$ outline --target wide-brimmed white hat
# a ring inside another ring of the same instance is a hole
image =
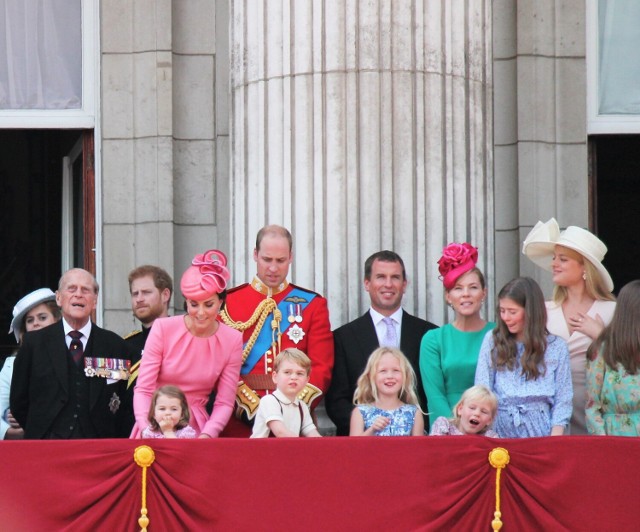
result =
[[[611,276],[601,262],[607,252],[607,248],[602,241],[590,232],[577,226],[569,226],[561,232],[556,219],[552,218],[546,222],[538,221],[523,242],[522,252],[536,264],[547,270],[552,271],[552,259],[556,245],[568,248],[580,254],[594,266],[602,278],[608,291],[612,291],[614,286]]]
[[[14,333],[17,342],[20,342],[20,324],[26,314],[31,310],[37,306],[48,301],[55,300],[55,295],[53,291],[48,288],[40,288],[28,294],[19,300],[14,307],[13,312],[13,318],[10,326],[9,333]]]

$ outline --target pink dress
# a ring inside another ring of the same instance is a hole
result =
[[[195,430],[189,424],[183,428],[176,430],[176,439],[188,439],[197,437]],[[157,431],[153,430],[149,425],[142,431],[142,438],[161,439],[166,439],[165,435],[161,431]]]
[[[191,412],[190,424],[198,434],[203,433],[216,438],[228,422],[233,410],[242,359],[242,334],[221,323],[215,334],[206,338],[195,337],[187,330],[183,316],[156,319],[146,342],[134,395],[134,410],[136,422],[130,438],[139,438],[148,424],[147,418],[153,393],[158,387],[169,384],[177,386],[185,393]],[[210,393],[215,387],[217,391],[213,411],[211,417],[205,412]]]

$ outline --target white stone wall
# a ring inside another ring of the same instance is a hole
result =
[[[410,279],[406,302],[409,310],[440,323],[447,319],[435,262],[443,245],[452,240],[471,240],[481,250],[481,265],[489,277],[491,294],[519,272],[535,276],[549,294],[551,280],[519,253],[522,239],[537,220],[555,216],[562,225],[588,225],[584,5],[583,0],[362,1],[357,0],[240,2],[224,0],[142,0],[131,3],[103,0],[100,5],[101,79],[100,131],[95,132],[101,155],[104,324],[122,333],[133,328],[126,277],[132,267],[147,262],[161,265],[178,278],[193,254],[214,245],[231,253],[234,283],[246,282],[256,269],[250,257],[257,228],[270,221],[290,227],[296,240],[293,280],[329,296],[333,327],[361,314],[368,300],[361,283],[363,260],[376,249],[393,248],[405,258]]]
[[[128,272],[136,266],[147,263],[159,265],[173,275],[175,284],[195,253],[217,246],[224,248],[228,245],[228,195],[226,191],[228,167],[228,4],[221,0],[164,0],[125,2],[105,0],[101,3],[101,130],[96,135],[101,145],[102,167],[103,304],[105,326],[123,334],[138,326],[131,313],[127,281]],[[176,307],[181,308],[182,300],[180,296],[173,300]],[[222,61],[217,61],[217,54],[222,54]]]
[[[471,241],[480,248],[481,266],[493,281],[493,166],[492,153],[491,1],[326,1],[299,0],[250,3],[235,1],[231,2],[232,90],[232,198],[231,253],[235,284],[249,280],[255,270],[251,255],[256,231],[266,223],[280,223],[290,228],[294,237],[293,281],[327,295],[334,328],[354,318],[367,308],[369,300],[362,288],[363,262],[370,254],[381,249],[393,249],[404,258],[411,282],[404,303],[408,310],[440,324],[446,319],[442,286],[438,279],[437,262],[443,246],[452,241]]]
[[[585,2],[578,0],[499,0],[494,2],[494,20],[495,148],[496,289],[519,273],[532,276],[540,282],[546,294],[550,296],[552,286],[550,275],[537,267],[521,254],[521,242],[537,221],[555,217],[563,228],[569,225],[588,226],[588,191],[586,113]]]

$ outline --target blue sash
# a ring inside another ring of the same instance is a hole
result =
[[[271,346],[273,337],[271,325],[273,320],[273,313],[271,313],[265,321],[253,347],[247,358],[243,364],[241,370],[241,375],[248,374]],[[284,321],[288,315],[287,307],[292,301],[287,301],[292,298],[300,305],[302,314],[308,304],[315,298],[316,294],[305,291],[296,287],[277,305],[283,317]],[[283,335],[292,324],[287,322],[287,326],[284,330],[280,329]]]

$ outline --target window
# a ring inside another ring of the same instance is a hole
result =
[[[640,62],[637,57],[637,51],[640,46],[640,3],[635,0],[587,0],[587,70],[588,134],[607,133],[640,133]]]
[[[0,0],[0,103],[0,128],[93,128],[95,123],[94,113],[96,29],[94,19],[96,11],[95,0]]]

